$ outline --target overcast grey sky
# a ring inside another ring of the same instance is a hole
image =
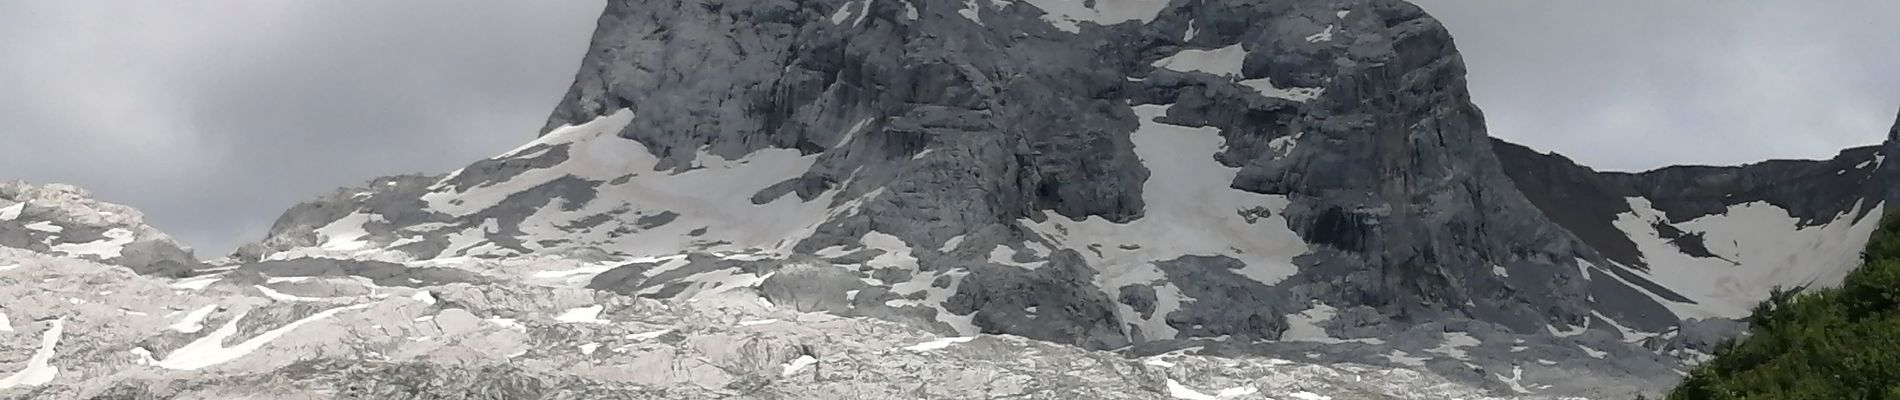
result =
[[[323,192],[386,174],[448,171],[530,140],[572,77],[603,1],[350,0],[346,1],[50,1],[0,1],[0,144],[0,179],[77,183],[104,199],[143,208],[151,221],[212,258],[262,234],[282,209]],[[1880,141],[1900,103],[1900,27],[1885,26],[1900,16],[1900,1],[1838,0],[1819,2],[1615,1],[1419,1],[1449,26],[1470,67],[1473,96],[1486,113],[1493,134],[1609,169],[1645,169],[1672,163],[1733,164],[1768,158],[1824,157],[1841,148]]]

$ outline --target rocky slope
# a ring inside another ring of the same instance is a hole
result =
[[[323,256],[480,271],[500,277],[673,300],[752,292],[794,309],[901,322],[945,335],[999,334],[1143,354],[1217,342],[1223,354],[1322,355],[1324,359],[1421,368],[1505,392],[1620,395],[1662,386],[1738,328],[1734,321],[1773,286],[1837,284],[1891,194],[1885,147],[1850,149],[1831,161],[1770,161],[1741,167],[1675,167],[1642,173],[1605,173],[1489,138],[1464,86],[1464,67],[1445,28],[1416,7],[1397,1],[1270,2],[1133,0],[1084,2],[1050,0],[949,2],[851,1],[610,1],[573,85],[536,141],[446,175],[384,178],[296,206],[264,240],[239,252],[244,261]],[[1498,373],[1591,377],[1575,387],[1524,387]]]
[[[633,1],[609,1],[581,69],[539,138],[449,174],[384,177],[295,206],[226,265],[155,268],[141,260],[98,258],[150,277],[61,257],[24,263],[76,263],[105,272],[88,280],[137,286],[89,296],[54,290],[20,311],[45,338],[82,335],[74,354],[19,335],[7,337],[30,396],[168,398],[235,396],[393,397],[438,390],[474,397],[596,398],[824,397],[907,398],[1470,398],[1479,395],[1624,397],[1665,387],[1740,326],[1734,321],[1771,286],[1836,284],[1894,191],[1888,145],[1847,150],[1834,159],[1610,174],[1490,138],[1465,88],[1463,64],[1446,29],[1416,7],[1398,1],[1034,0]],[[65,322],[60,315],[127,312],[145,313],[123,325]],[[84,256],[30,235],[17,257]],[[892,350],[953,336],[942,353]]]
[[[479,279],[473,275],[429,275],[410,270],[370,279],[344,266],[358,263],[305,261],[246,265],[178,281],[139,275],[128,268],[12,248],[0,248],[0,296],[8,297],[0,335],[0,399],[564,399],[835,398],[874,399],[1092,398],[1107,399],[1400,399],[1485,398],[1483,392],[1427,373],[1354,364],[1319,364],[1264,358],[1232,359],[1193,355],[1189,349],[1146,357],[1082,349],[1008,336],[938,337],[913,327],[871,319],[798,312],[745,296],[707,297],[695,302],[664,302],[586,289],[549,287]]]
[[[0,181],[0,247],[19,248],[128,267],[142,274],[177,277],[187,274],[201,265],[189,248],[183,246],[166,234],[145,224],[142,212],[125,206],[97,201],[85,190],[69,185],[33,185],[18,181]]]

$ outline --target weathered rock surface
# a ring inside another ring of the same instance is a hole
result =
[[[1771,287],[1838,283],[1892,192],[1886,147],[1852,148],[1826,161],[1773,161],[1738,167],[1672,167],[1644,173],[1605,173],[1489,137],[1464,85],[1464,67],[1447,29],[1416,7],[1399,1],[874,1],[628,1],[610,1],[575,80],[536,141],[447,175],[386,178],[290,210],[266,239],[239,255],[247,261],[317,256],[464,269],[500,279],[584,287],[643,297],[684,300],[760,289],[768,301],[796,309],[901,322],[947,335],[1006,334],[1096,349],[1151,351],[1214,341],[1233,354],[1322,354],[1328,359],[1422,368],[1508,392],[1599,393],[1606,379],[1634,391],[1666,386],[1684,362],[1698,360]],[[1539,375],[1542,361],[1586,371],[1593,386],[1537,386],[1474,370]],[[1485,343],[1468,351],[1420,352],[1469,336]]]
[[[90,193],[74,186],[61,184],[34,185],[19,181],[0,181],[0,247],[19,248],[125,266],[141,273],[162,276],[183,276],[201,265],[191,249],[180,244],[168,235],[146,224],[142,213],[135,209],[94,199]]]
[[[212,326],[228,324],[236,337],[265,337],[297,321],[336,326],[267,343],[295,343],[295,359],[240,357],[220,362],[224,369],[152,386],[173,372],[126,376],[86,372],[35,394],[116,398],[231,396],[387,397],[440,389],[473,397],[861,397],[1206,398],[1172,389],[1235,387],[1234,396],[1298,397],[1296,389],[1341,399],[1475,396],[1459,384],[1501,395],[1620,397],[1658,390],[1740,328],[1734,320],[1772,287],[1837,284],[1896,189],[1885,161],[1900,139],[1819,161],[1772,161],[1737,167],[1671,167],[1643,173],[1606,173],[1489,137],[1464,85],[1464,67],[1447,29],[1416,7],[1396,0],[1271,1],[610,0],[579,72],[538,139],[450,174],[384,177],[295,206],[261,239],[218,266],[154,267],[128,245],[133,272],[188,277],[152,304],[218,302],[201,329],[136,339],[162,370],[201,359],[170,359]],[[991,349],[944,360],[893,350],[895,338],[923,340],[930,335],[986,338],[954,346]],[[1252,393],[1234,382],[1153,376],[1147,361],[1186,349],[1197,355],[1192,372],[1253,379]],[[42,230],[8,230],[0,220],[0,245],[64,255]],[[800,364],[800,355],[817,359],[810,382],[772,371]],[[776,323],[730,325],[739,316],[815,322],[778,332]],[[667,344],[623,359],[619,348],[655,340]],[[1330,392],[1286,386],[1261,375],[1311,381]],[[393,315],[448,323],[422,330]],[[69,314],[47,300],[35,318]],[[675,331],[635,341],[633,328]],[[1400,382],[1404,389],[1352,386],[1353,382]],[[401,300],[421,289],[431,300]]]

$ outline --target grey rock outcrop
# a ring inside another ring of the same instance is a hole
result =
[[[34,185],[19,181],[0,182],[0,247],[11,247],[125,266],[143,274],[174,277],[187,275],[202,265],[190,248],[183,246],[165,233],[145,224],[143,213],[135,209],[94,199],[91,193],[77,187],[62,184]]]

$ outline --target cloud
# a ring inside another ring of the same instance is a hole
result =
[[[221,1],[143,2],[17,2],[0,6],[0,85],[9,91],[0,101],[0,131],[10,151],[0,162],[7,176],[42,182],[69,182],[91,189],[101,198],[145,209],[152,223],[215,256],[261,235],[283,208],[336,187],[395,173],[448,171],[530,140],[572,77],[604,1],[529,2],[436,0],[432,1],[239,2]]]
[[[1738,164],[1772,158],[1825,158],[1846,147],[1874,144],[1882,139],[1900,108],[1900,62],[1900,40],[1888,17],[1900,14],[1900,1],[1855,0],[1820,3],[1788,2],[1746,3],[1664,2],[1626,0],[1585,2],[1520,2],[1421,0],[1419,4],[1449,28],[1466,62],[1474,100],[1486,113],[1490,134],[1546,150],[1555,150],[1602,169],[1641,170],[1673,164]]]

